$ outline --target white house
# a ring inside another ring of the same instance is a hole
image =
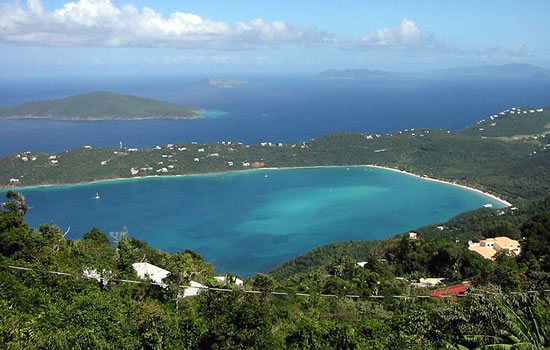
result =
[[[183,296],[184,298],[189,297],[197,296],[203,289],[207,289],[207,287],[195,281],[190,280],[190,287],[185,288],[184,291]]]
[[[245,284],[243,283],[245,282],[237,277],[231,277],[229,281],[228,280],[227,276],[215,276],[214,279],[218,281],[223,283],[227,282],[233,283],[238,286]]]
[[[425,286],[429,287],[433,287],[443,283],[443,280],[444,282],[445,278],[420,278],[419,281],[419,283]]]
[[[356,265],[362,268],[363,268],[369,263],[365,261],[360,261],[362,262],[357,262]]]
[[[144,279],[149,278],[153,282],[162,285],[162,280],[167,277],[171,274],[170,272],[154,265],[144,262],[139,263],[135,263],[131,265],[140,279]]]

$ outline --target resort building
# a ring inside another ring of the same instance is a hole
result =
[[[482,240],[478,243],[474,243],[470,241],[468,249],[481,255],[486,259],[494,259],[495,255],[501,250],[505,250],[515,256],[519,255],[521,251],[521,247],[518,241],[508,238],[510,237],[500,236],[501,237],[490,238]]]

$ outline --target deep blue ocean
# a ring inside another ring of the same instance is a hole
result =
[[[52,79],[0,79],[0,106],[10,106],[33,100],[58,98],[80,93],[102,90],[145,96],[181,104],[228,112],[224,117],[184,121],[179,120],[70,122],[43,120],[22,120],[0,121],[0,157],[25,150],[55,152],[85,145],[108,146],[118,147],[120,140],[127,147],[145,147],[160,144],[197,141],[203,143],[228,140],[256,143],[267,141],[291,143],[339,131],[355,131],[371,133],[384,133],[407,128],[433,127],[449,130],[457,130],[492,114],[513,106],[538,106],[550,104],[550,80],[536,79],[511,79],[441,78],[409,76],[361,81],[331,81],[314,79],[314,74],[281,75],[240,75],[236,77],[251,83],[227,89],[216,88],[200,83],[205,75],[163,76],[135,76]]]

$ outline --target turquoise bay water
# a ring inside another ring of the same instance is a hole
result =
[[[70,226],[69,238],[79,238],[94,225],[105,232],[120,231],[126,225],[130,236],[147,242],[153,247],[172,252],[187,249],[196,250],[215,265],[217,272],[228,271],[246,276],[259,272],[264,272],[280,263],[320,245],[338,241],[380,239],[424,225],[442,222],[460,213],[491,203],[495,207],[503,207],[499,203],[478,193],[386,170],[366,167],[266,170],[196,176],[153,178],[104,182],[81,185],[21,189],[31,207],[27,219],[34,228],[43,223],[55,223],[65,230]],[[101,195],[99,200],[93,199],[97,191]]]

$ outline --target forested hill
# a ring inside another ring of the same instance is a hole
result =
[[[496,193],[514,201],[540,198],[550,191],[550,181],[548,175],[550,152],[540,140],[519,141],[511,142],[428,129],[411,130],[384,135],[370,135],[355,133],[334,134],[290,145],[266,143],[251,146],[237,143],[221,142],[207,145],[191,144],[166,145],[145,149],[115,149],[86,147],[53,155],[27,152],[0,159],[0,185],[4,187],[88,182],[99,180],[142,176],[175,175],[244,170],[252,168],[374,164],[397,168],[421,175],[454,181]]]
[[[531,139],[543,137],[550,132],[550,107],[514,107],[492,115],[461,131],[462,134],[473,135],[484,137],[497,137],[504,140],[511,139],[519,140],[520,139]]]
[[[149,98],[126,95],[103,91],[99,91],[58,99],[29,102],[15,107],[0,109],[0,118],[45,118],[67,120],[123,120],[146,119],[192,119],[202,117],[198,112],[199,108],[178,105]]]

